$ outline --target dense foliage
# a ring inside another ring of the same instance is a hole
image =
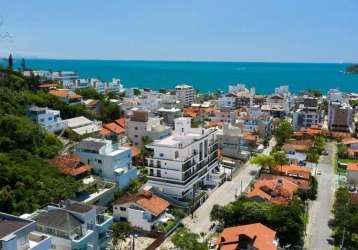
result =
[[[200,235],[193,233],[191,233],[188,229],[184,228],[181,228],[176,231],[176,233],[172,236],[171,240],[176,248],[180,250],[207,250],[208,248],[206,244],[207,243],[203,243],[199,242]]]
[[[347,189],[341,186],[336,192],[335,198],[335,202],[333,208],[334,219],[332,219],[330,223],[334,230],[334,234],[333,235],[336,246],[341,245],[346,249],[358,249],[358,204],[351,201],[351,195]]]
[[[261,223],[276,231],[281,244],[284,245],[289,245],[293,246],[302,245],[304,230],[304,207],[301,201],[297,200],[293,200],[288,206],[272,204],[273,203],[251,201],[244,197],[243,197],[238,200],[231,203],[225,206],[215,205],[212,210],[209,218],[214,221],[219,221],[225,227],[255,223]]]
[[[43,106],[47,106],[55,108],[59,107],[64,114],[68,116],[78,112],[76,107],[70,107],[64,104],[57,98],[41,92],[37,92],[38,79],[34,77],[27,78],[22,76],[21,73],[12,71],[10,70],[0,70],[0,180],[0,211],[17,214],[32,212],[35,209],[49,202],[55,202],[61,199],[72,197],[78,189],[78,184],[73,178],[61,176],[56,167],[50,164],[46,159],[53,157],[61,150],[63,146],[56,136],[47,132],[37,124],[26,116],[26,111],[29,105],[33,103]]]
[[[277,127],[273,132],[275,138],[278,146],[280,146],[282,145],[293,136],[293,131],[294,133],[292,126],[290,122],[286,120],[282,120]]]
[[[355,65],[352,65],[346,68],[346,72],[351,73],[358,74],[358,64],[353,64]]]

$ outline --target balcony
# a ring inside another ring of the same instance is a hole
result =
[[[113,223],[113,217],[108,215],[102,214],[98,214],[96,218],[96,228],[98,233],[102,233],[107,231],[108,230],[109,230]]]
[[[51,239],[49,236],[42,234],[31,232],[29,235],[29,250],[37,250],[46,249],[50,249],[51,245]]]

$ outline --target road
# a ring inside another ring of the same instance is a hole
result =
[[[317,176],[318,184],[318,193],[317,200],[311,202],[309,206],[309,221],[306,230],[305,249],[312,250],[327,250],[332,249],[332,245],[330,245],[331,237],[331,230],[328,225],[329,220],[331,215],[331,211],[334,199],[335,186],[335,182],[334,163],[336,151],[336,147],[334,143],[330,142],[331,143],[327,143],[326,148],[329,154],[326,156],[321,156],[320,161],[318,165],[318,170],[322,170],[322,174]]]
[[[194,213],[194,219],[191,219],[191,216],[186,217],[183,222],[191,231],[195,233],[199,233],[203,232],[207,233],[212,222],[210,220],[210,212],[215,204],[225,205],[235,200],[235,195],[240,193],[242,186],[242,191],[246,189],[250,183],[253,177],[250,173],[251,170],[255,169],[255,166],[247,162],[237,171],[232,179],[232,181],[228,181],[223,184],[211,194],[208,198]],[[265,149],[263,153],[268,154],[271,150],[275,144],[275,140],[270,140],[270,146]]]

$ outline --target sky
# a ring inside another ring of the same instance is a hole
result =
[[[198,60],[219,61],[308,62],[358,62],[358,0],[200,0],[79,0],[0,0],[0,58],[11,52],[20,57],[58,58],[71,59],[122,59],[145,60],[184,60],[193,61]]]

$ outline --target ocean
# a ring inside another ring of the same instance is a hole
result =
[[[344,73],[345,68],[350,64],[328,63],[271,63],[249,62],[195,62],[173,61],[139,61],[117,60],[65,60],[43,59],[26,59],[26,66],[33,69],[70,70],[77,71],[82,78],[96,77],[105,80],[109,80],[113,77],[121,79],[122,83],[125,87],[130,87],[149,88],[157,90],[161,88],[173,88],[180,83],[184,83],[192,85],[201,92],[210,92],[218,90],[227,91],[228,84],[235,84],[240,83],[244,84],[248,87],[255,87],[257,93],[264,94],[272,93],[275,87],[282,85],[289,85],[290,91],[296,93],[308,89],[313,89],[320,90],[325,93],[332,88],[337,88],[343,91],[352,92],[358,92],[358,75]],[[15,65],[19,66],[20,60],[17,60]]]

